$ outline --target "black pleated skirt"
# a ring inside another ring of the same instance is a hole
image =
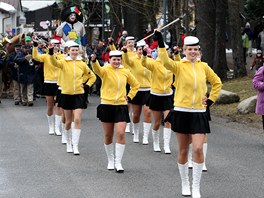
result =
[[[149,102],[148,100],[148,105],[150,109],[156,111],[160,111],[171,110],[173,107],[173,95],[167,96],[159,96],[151,94],[150,93]]]
[[[65,94],[61,94],[61,100],[60,98],[61,106],[62,108],[66,110],[68,110],[83,109],[84,107],[84,96],[83,94],[71,95]]]
[[[210,133],[210,129],[208,116],[207,112],[186,112],[171,110],[165,120],[171,123],[171,129],[175,132],[187,134],[206,133]]]
[[[60,106],[61,108],[61,89],[57,89],[55,103],[57,103],[59,108]]]
[[[143,106],[143,105],[147,105],[149,103],[150,91],[138,91],[136,95],[131,101],[130,103],[133,104]]]
[[[45,81],[42,87],[41,95],[48,96],[56,96],[57,88],[58,90],[58,85],[55,83],[45,83]]]
[[[98,117],[101,122],[115,123],[122,122],[130,122],[129,114],[128,109],[128,105],[117,105],[100,104],[97,108],[97,119]]]

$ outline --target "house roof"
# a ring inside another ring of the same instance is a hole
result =
[[[57,1],[55,0],[21,0],[21,1],[23,8],[27,8],[25,9],[23,10],[25,11],[33,11],[41,9],[54,4]]]
[[[3,2],[0,2],[0,10],[11,13],[15,13],[17,10],[14,8],[15,7],[11,5]]]
[[[22,6],[21,8],[21,0],[1,0],[0,4],[1,3],[5,3],[10,5],[14,7],[12,8],[15,8],[17,10],[21,10]]]

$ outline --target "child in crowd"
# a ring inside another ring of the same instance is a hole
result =
[[[263,55],[261,50],[257,50],[257,52],[256,56],[253,61],[252,66],[251,65],[250,70],[253,70],[254,66],[256,71],[261,67],[262,67],[264,62],[264,60]]]

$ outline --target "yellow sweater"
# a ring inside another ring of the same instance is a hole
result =
[[[207,87],[206,80],[213,86],[210,93],[209,99],[215,102],[218,96],[222,86],[221,80],[215,73],[208,65],[208,64],[199,60],[193,63],[183,58],[181,61],[175,61],[171,60],[168,56],[165,48],[159,48],[159,56],[165,68],[173,72],[175,76],[175,82],[176,90],[174,98],[174,106],[177,107],[190,109],[194,109],[201,110],[206,108],[202,103],[202,99],[206,96],[207,91]]]
[[[66,59],[57,60],[55,56],[53,55],[49,57],[54,66],[60,68],[61,72],[61,81],[60,85],[62,89],[62,94],[74,95],[79,94],[83,94],[84,92],[82,85],[84,81],[84,76],[87,76],[95,81],[95,77],[93,73],[89,68],[81,59],[73,60],[69,57],[64,58]]]
[[[130,56],[126,53],[124,53],[123,56],[124,57],[122,61],[124,62],[129,66],[130,70],[132,73],[136,78],[139,82],[140,84],[140,88],[143,89],[150,88],[151,86],[151,71],[144,67],[143,66],[141,63],[141,58],[140,58],[136,56],[128,57]]]
[[[119,105],[123,105],[127,104],[126,97],[125,99],[126,93],[126,85],[127,83],[132,87],[127,95],[130,99],[133,99],[137,92],[139,87],[139,83],[138,82],[128,69],[124,68],[122,65],[118,68],[115,68],[108,64],[103,67],[99,65],[98,61],[92,63],[92,67],[94,72],[100,77],[102,81],[101,92],[101,103],[104,104]]]
[[[173,80],[173,73],[165,68],[162,64],[160,59],[158,57],[155,61],[151,58],[144,56],[142,56],[141,60],[141,64],[149,70],[151,71],[151,80],[152,78],[151,87],[151,93],[155,95],[171,95],[173,91],[172,91],[171,87]]]
[[[39,54],[37,48],[38,47],[33,47],[33,50],[32,55],[33,59],[37,61],[45,63],[44,64],[44,81],[52,81],[56,83],[58,78],[58,68],[54,67],[51,62],[49,54]],[[59,54],[55,56],[58,58],[62,58],[60,57],[64,54]]]

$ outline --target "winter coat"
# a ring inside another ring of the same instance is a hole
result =
[[[20,68],[16,68],[15,65],[14,59],[17,54],[18,53],[12,52],[14,53],[10,53],[7,57],[6,61],[8,66],[13,80],[18,81],[19,79],[19,74],[20,76],[19,69]]]
[[[28,62],[25,58],[26,54],[22,51],[20,51],[15,57],[13,61],[19,65],[19,71],[20,75],[19,78],[19,82],[23,84],[32,84],[34,82],[35,74],[35,67],[34,65],[32,66],[29,65],[29,60]]]
[[[0,71],[4,66],[4,61],[1,55],[0,56]]]
[[[258,91],[256,107],[256,111],[255,109],[256,114],[263,115],[264,115],[264,67],[260,67],[258,71],[256,73],[253,78],[252,84],[255,90],[256,89]]]

